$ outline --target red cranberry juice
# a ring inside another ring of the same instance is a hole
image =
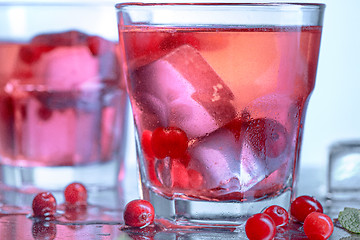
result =
[[[114,158],[118,150],[122,135],[123,114],[126,102],[124,90],[119,87],[120,76],[116,54],[116,44],[96,36],[90,36],[74,31],[60,33],[37,35],[27,44],[4,42],[0,44],[0,154],[2,163],[7,165],[32,167],[37,166],[63,166],[84,165],[108,161]]]
[[[201,28],[181,29],[156,27],[136,28],[129,27],[120,34],[124,46],[127,64],[127,80],[135,121],[139,144],[142,150],[139,160],[142,168],[142,180],[145,187],[169,198],[199,199],[215,201],[250,201],[278,195],[292,188],[294,175],[300,151],[302,131],[307,103],[314,86],[321,33],[321,27],[283,27],[223,29],[215,28]]]

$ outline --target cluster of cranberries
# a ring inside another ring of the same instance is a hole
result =
[[[332,221],[327,215],[323,214],[323,206],[315,198],[308,196],[300,196],[293,201],[290,207],[290,213],[292,220],[302,223],[304,231],[309,240],[327,240],[331,235],[334,228]],[[274,238],[278,227],[286,226],[289,222],[289,213],[284,208],[274,205],[267,208],[262,212],[254,215],[247,220],[245,227],[247,237],[251,240],[270,240]]]
[[[126,225],[133,227],[137,227],[142,228],[147,226],[153,223],[155,215],[153,207],[151,203],[145,200],[136,199],[130,202],[126,205],[124,213],[124,220]],[[35,196],[32,203],[33,215],[35,217],[38,219],[47,220],[51,220],[55,218],[57,207],[57,203],[55,198],[52,193],[48,192],[41,192]],[[74,182],[70,184],[66,187],[64,191],[65,203],[66,208],[71,210],[78,211],[85,208],[87,204],[87,190],[83,184]]]
[[[327,215],[323,214],[323,207],[315,198],[308,196],[300,196],[293,201],[290,208],[290,214],[293,221],[303,223],[303,228],[305,233],[309,240],[327,240],[331,235],[334,228],[332,221]],[[278,228],[288,225],[290,217],[288,212],[282,206],[272,205],[261,212],[250,217],[245,224],[245,229],[247,237],[251,240],[270,240],[274,238]],[[132,227],[143,228],[153,223],[155,215],[153,207],[151,203],[145,200],[138,199],[130,202],[126,205],[124,212],[124,219],[125,225]],[[32,205],[34,217],[45,219],[51,219],[55,216],[57,204],[54,196],[48,192],[43,192],[36,195]],[[73,208],[78,208],[87,204],[87,190],[81,183],[72,183],[66,187],[64,194],[67,207]]]
[[[52,193],[48,192],[41,192],[36,195],[33,200],[32,205],[33,213],[34,217],[39,219],[50,220],[54,218],[56,214],[57,204],[56,200]],[[86,206],[87,202],[87,190],[83,184],[75,182],[70,184],[66,187],[64,191],[65,203],[67,209],[78,209]]]

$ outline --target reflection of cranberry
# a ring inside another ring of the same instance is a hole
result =
[[[81,205],[83,206],[66,206],[64,216],[67,220],[74,221],[81,220],[85,220],[87,216],[87,206],[85,205]]]
[[[255,119],[248,122],[248,126],[247,131],[248,129],[248,140],[255,153],[261,158],[267,158],[265,157],[275,158],[282,154],[285,150],[288,143],[288,139],[287,132],[284,126],[278,122],[271,119],[262,118],[258,119]]]
[[[56,212],[56,209],[57,205],[55,197],[49,192],[41,192],[35,196],[33,200],[32,205],[33,212],[35,217],[45,218],[54,216]]]
[[[37,222],[34,222],[32,226],[32,235],[35,240],[51,240],[55,239],[57,230],[56,225],[56,224],[51,222],[45,221],[41,221]]]
[[[188,140],[187,136],[185,132],[179,128],[175,127],[168,127],[166,128],[160,127],[155,129],[152,135],[151,142],[152,149],[154,154],[156,158],[162,159],[168,156],[172,158],[181,158],[185,153],[187,149],[188,145]]]

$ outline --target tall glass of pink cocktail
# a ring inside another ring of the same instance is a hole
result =
[[[164,4],[135,4],[117,4],[120,42],[124,60],[123,67],[126,73],[127,88],[131,100],[136,128],[136,137],[143,196],[154,204],[157,216],[180,224],[212,224],[228,226],[236,225],[249,215],[259,212],[266,206],[277,204],[287,208],[294,193],[305,113],[309,98],[314,87],[320,44],[324,4],[242,4],[238,3]]]

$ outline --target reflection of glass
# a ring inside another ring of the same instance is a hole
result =
[[[360,141],[342,141],[344,142],[339,142],[331,146],[329,158],[328,183],[328,198],[331,200],[338,200],[342,201],[359,200],[360,186],[359,187],[360,177]]]
[[[299,151],[301,143],[302,130],[308,98],[314,86],[321,34],[322,16],[324,5],[314,4],[136,4],[118,4],[120,40],[123,46],[128,88],[135,120],[143,196],[154,204],[158,216],[175,221],[179,224],[198,223],[213,223],[223,225],[230,225],[253,213],[260,212],[262,208],[271,204],[278,204],[288,208],[293,188]]]
[[[107,188],[116,186],[123,159],[123,152],[125,148],[125,134],[124,130],[127,108],[127,97],[122,83],[119,70],[116,20],[115,16],[108,18],[114,10],[113,5],[97,4],[9,4],[0,4],[0,113],[0,145],[1,181],[10,186],[22,188],[33,186],[48,189],[64,189],[69,182],[80,181],[89,188]],[[14,25],[14,11],[19,17]]]

